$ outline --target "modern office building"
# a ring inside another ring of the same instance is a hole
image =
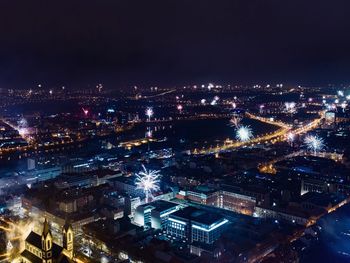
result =
[[[134,217],[134,221],[137,225],[145,227],[151,227],[157,229],[165,229],[168,221],[169,215],[179,210],[182,207],[178,204],[162,200],[158,200],[153,202],[146,204],[138,206],[135,212]]]
[[[167,227],[167,233],[172,236],[178,239],[182,239],[191,242],[199,242],[208,244],[212,244],[216,240],[218,239],[225,228],[225,226],[228,222],[228,220],[217,214],[213,213],[209,213],[206,211],[192,207],[187,207],[169,215]]]

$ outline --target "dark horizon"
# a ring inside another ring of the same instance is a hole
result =
[[[277,82],[307,85],[348,84],[350,72],[350,35],[350,18],[346,16],[350,6],[349,1],[279,1],[273,0],[263,1],[224,0],[220,1],[153,1],[149,2],[123,1],[82,1],[60,1],[56,3],[41,1],[2,1],[0,11],[0,33],[2,37],[0,44],[0,86],[12,88],[29,88],[41,83],[51,86],[70,85],[83,85],[101,82],[110,86],[147,85],[176,85],[213,82],[222,83],[245,84]]]

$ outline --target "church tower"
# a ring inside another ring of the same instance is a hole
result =
[[[49,225],[49,224],[45,217],[45,220],[43,230],[41,237],[42,245],[42,262],[45,263],[52,263],[52,249],[53,243],[52,236]]]
[[[73,258],[74,240],[73,230],[71,224],[69,224],[66,220],[66,222],[63,228],[63,248],[64,248],[67,255],[68,256],[71,258]]]

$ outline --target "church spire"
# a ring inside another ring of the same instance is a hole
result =
[[[52,250],[53,242],[49,224],[46,218],[45,218],[42,235],[41,237],[42,245],[42,262],[45,263],[52,263]]]
[[[71,225],[68,221],[67,218],[63,227],[63,248],[64,248],[67,255],[71,258],[73,258],[74,242],[74,236],[73,229]]]
[[[50,232],[50,227],[48,222],[46,218],[45,219],[43,229],[42,236],[44,236],[44,237],[48,235]]]

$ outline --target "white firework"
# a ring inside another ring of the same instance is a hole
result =
[[[151,130],[148,128],[145,134],[145,137],[148,138],[152,138],[153,137],[153,133],[152,130]]]
[[[148,107],[145,112],[146,116],[147,116],[149,121],[151,120],[149,119],[153,116],[154,112],[152,107]]]
[[[245,142],[250,140],[253,136],[252,129],[248,126],[241,126],[237,129],[236,134],[236,138],[240,141]]]
[[[26,135],[27,137],[28,131],[28,123],[26,119],[25,118],[21,118],[18,122],[18,131],[20,135],[25,137]]]
[[[292,113],[295,111],[295,106],[296,106],[295,102],[286,102],[285,105],[286,111]]]
[[[293,144],[293,143],[295,139],[295,134],[291,132],[289,132],[286,137],[288,138],[286,138],[288,142],[288,143]]]
[[[28,127],[28,123],[26,119],[25,118],[21,118],[18,122],[18,126],[21,128],[27,128]]]
[[[347,107],[347,102],[345,101],[341,104],[341,108],[343,109],[343,112],[345,112],[345,110]]]
[[[309,150],[313,151],[315,154],[320,151],[325,147],[324,140],[318,136],[316,135],[309,135],[305,138],[304,142]]]
[[[291,132],[290,131],[287,135],[287,139],[289,142],[293,142],[295,138],[295,134]]]
[[[239,116],[235,116],[231,118],[230,121],[230,126],[232,127],[239,128],[239,125],[242,118],[238,117]]]
[[[152,192],[160,190],[159,184],[160,182],[160,171],[158,170],[147,170],[143,164],[142,166],[143,170],[136,174],[136,188],[139,189],[143,190],[144,193],[146,197],[146,202],[150,201],[149,200],[149,197],[152,196]]]

